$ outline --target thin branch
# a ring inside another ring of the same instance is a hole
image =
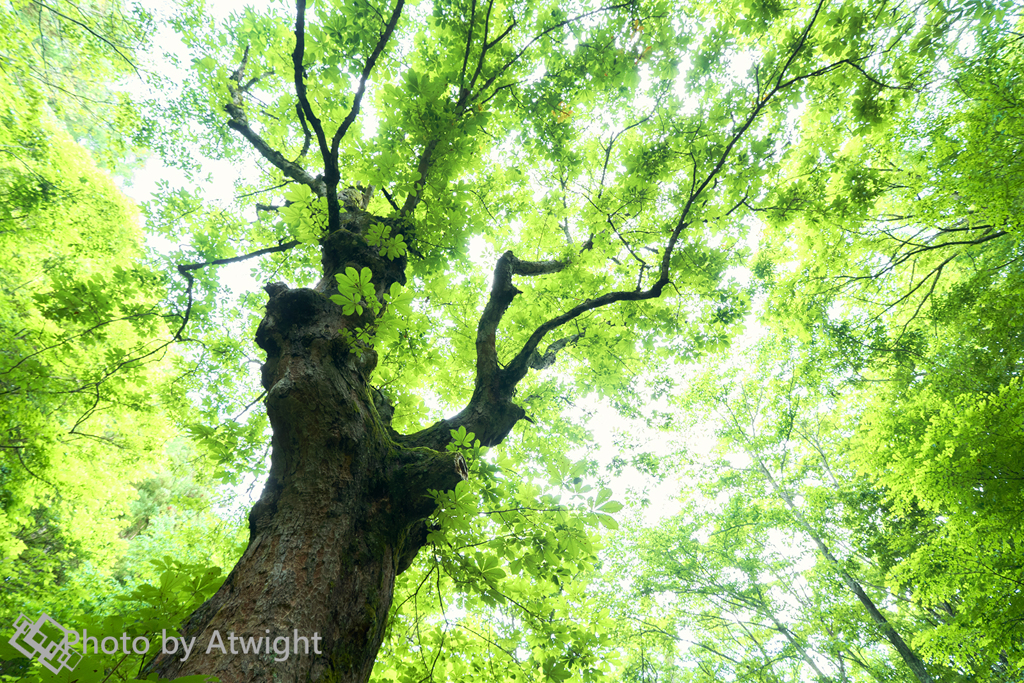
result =
[[[122,53],[118,46],[102,35],[98,33],[85,23],[72,18],[38,0],[32,0],[34,4],[46,9],[52,13],[65,19],[77,25],[99,40],[106,44],[133,69],[138,77],[142,79],[142,75],[135,63]]]
[[[475,24],[475,16],[477,0],[472,0],[468,34],[464,55],[463,63],[460,74],[459,86],[460,94],[460,100],[469,93],[465,87],[465,79],[473,36]]]
[[[382,187],[381,189],[382,193],[393,208],[396,212],[401,212],[400,208],[386,188]]]
[[[595,14],[631,6],[631,3],[620,3],[600,7],[590,11],[582,13],[576,16],[556,23],[544,30],[529,41],[512,57],[480,88],[480,92],[486,91],[497,78],[504,73],[514,64],[538,41],[550,33],[558,29],[587,18]]]
[[[246,198],[251,196],[283,187],[284,187],[291,183],[288,180],[278,185],[258,190],[240,195],[236,196],[235,199],[239,199]]]
[[[426,174],[430,168],[434,151],[439,143],[439,140],[435,139],[427,143],[417,165],[417,170],[420,175],[420,180],[416,182],[414,189],[406,198],[401,210],[403,216],[409,215],[413,212],[420,202],[426,185]]]
[[[483,66],[488,48],[487,43],[491,13],[493,9],[493,0],[488,1],[487,11],[485,17],[484,28],[483,43],[477,65],[468,88],[466,88],[465,99],[461,104],[466,104],[476,84],[478,78]]]
[[[54,484],[41,476],[36,474],[27,464],[22,457],[21,452],[26,447],[19,445],[13,445],[9,446],[5,445],[0,447],[5,449],[14,450],[19,461],[25,470],[30,476],[51,487],[59,500],[63,500],[59,488]]]
[[[296,0],[296,20],[295,31],[296,42],[292,56],[294,76],[294,84],[299,106],[307,122],[311,125],[316,136],[322,157],[325,165],[329,164],[330,150],[321,120],[317,117],[310,104],[305,83],[305,70],[303,65],[305,42],[305,22],[306,0]],[[326,167],[324,171],[330,171]]]
[[[272,247],[264,248],[244,255],[233,257],[213,260],[205,262],[189,264],[178,264],[177,269],[180,273],[184,274],[189,271],[193,271],[211,265],[224,265],[243,261],[270,253],[283,252],[298,246],[302,242],[295,240]]]
[[[619,138],[628,131],[645,123],[654,115],[652,113],[634,123],[627,126],[612,136],[608,144],[605,148],[605,159],[602,167],[601,178],[599,184],[598,199],[600,199],[603,193],[607,169],[610,159],[610,155],[615,144]]]
[[[187,301],[185,312],[180,326],[173,336],[172,341],[182,341],[182,334],[189,321],[193,303],[194,277],[191,272],[210,265],[223,265],[242,261],[265,254],[270,253],[285,251],[299,245],[300,241],[292,241],[280,245],[259,250],[245,255],[229,258],[191,264],[179,264],[176,269],[187,280],[187,287],[186,291]]]
[[[465,87],[460,87],[460,95],[456,107],[456,113],[460,115],[466,111],[472,101],[476,98],[473,93],[485,62],[486,53],[507,37],[517,24],[515,20],[495,39],[488,41],[488,34],[493,2],[488,3],[488,10],[485,20],[483,43],[478,61],[469,85]],[[522,57],[534,44],[548,34],[560,28],[598,13],[629,6],[627,2],[602,7],[556,23],[542,31],[532,39],[509,60],[503,65],[477,90],[478,94],[484,93],[492,86],[494,82]],[[414,191],[407,196],[401,210],[402,215],[410,215],[421,201],[426,184],[427,173],[430,169],[434,152],[441,140],[433,139],[427,143],[417,165],[417,170],[420,174],[420,179],[415,186]],[[486,102],[497,93],[495,93],[481,101]],[[468,61],[468,48],[463,60]]]

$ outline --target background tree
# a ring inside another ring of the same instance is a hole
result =
[[[86,68],[95,79],[104,77],[104,61],[83,65],[96,46],[54,23],[49,7],[32,6],[41,13],[30,26],[25,19],[28,7],[4,8],[3,44],[12,65],[0,77],[0,286],[0,530],[0,621],[12,625],[20,613],[35,615],[43,610],[61,623],[78,624],[96,634],[122,634],[126,623],[144,631],[188,613],[218,586],[212,566],[235,561],[237,525],[211,511],[218,499],[207,482],[217,470],[179,440],[167,446],[177,420],[190,412],[174,382],[179,370],[171,363],[172,336],[181,321],[168,316],[160,300],[161,276],[146,264],[138,210],[68,131],[76,131],[102,159],[124,161],[121,130],[111,129],[116,145],[78,125],[76,97],[105,88],[103,80],[79,88]],[[138,673],[141,662],[102,656],[81,665],[80,679],[126,680]],[[0,650],[0,674],[38,681],[38,670],[3,638]],[[49,40],[45,59],[20,69]],[[148,584],[157,585],[134,596],[126,620],[124,599]],[[160,559],[172,552],[180,561]],[[184,540],[189,551],[174,550]]]
[[[696,475],[714,483],[712,502],[691,493],[689,507],[656,534],[638,531],[635,543],[649,568],[640,586],[680,603],[668,607],[664,638],[693,640],[692,655],[704,668],[690,674],[798,677],[784,668],[796,652],[785,634],[808,634],[818,677],[887,679],[899,670],[878,647],[882,633],[871,627],[862,606],[840,598],[852,577],[936,679],[1014,680],[1019,670],[1017,609],[1020,472],[1019,335],[1020,184],[1017,154],[1021,108],[1015,77],[1003,78],[1004,68],[1018,59],[1019,42],[995,9],[970,34],[963,23],[954,35],[970,37],[971,47],[950,53],[950,70],[937,73],[917,103],[876,131],[807,109],[782,182],[757,210],[768,226],[754,270],[766,285],[766,314],[776,339],[760,343],[759,361],[728,358],[693,395],[701,405],[717,406],[725,472]],[[818,567],[832,584],[816,583],[792,549],[781,562],[809,585],[825,588],[808,603],[783,603],[784,622],[773,634],[758,596],[783,594],[772,580],[771,542],[743,542],[801,530],[817,535],[835,559]],[[804,521],[788,529],[762,510],[770,493]],[[748,648],[765,625],[775,643],[750,661]],[[741,549],[710,571],[705,556],[723,544]],[[734,385],[727,379],[735,366],[750,368],[747,380]],[[828,644],[838,628],[846,645],[872,643],[847,649]],[[685,411],[701,415],[689,398],[681,404]],[[780,342],[787,332],[802,343]],[[847,613],[821,610],[831,603]]]
[[[619,574],[632,577],[634,591],[616,609],[638,624],[636,630],[673,645],[687,663],[676,669],[686,680],[706,680],[733,676],[743,680],[937,680],[953,674],[938,662],[928,662],[911,645],[911,637],[927,626],[927,610],[884,586],[885,571],[862,546],[863,516],[874,520],[881,506],[869,481],[857,478],[847,457],[848,436],[844,434],[845,403],[828,393],[831,374],[822,349],[766,339],[745,354],[732,353],[719,364],[705,360],[705,373],[694,379],[683,401],[689,416],[713,414],[719,443],[713,451],[685,455],[683,509],[652,529],[632,527],[627,545],[614,554]],[[889,535],[873,528],[868,542],[877,543]]]
[[[785,279],[784,296],[772,302],[793,331],[836,344],[856,377],[861,401],[849,421],[858,427],[844,459],[881,489],[882,519],[914,520],[910,537],[887,538],[883,530],[872,545],[890,586],[930,612],[931,628],[923,628],[915,639],[919,650],[968,674],[1012,677],[1019,635],[1013,621],[1020,578],[1015,538],[1019,535],[1019,443],[1021,354],[1019,328],[1022,193],[1020,161],[1022,103],[1018,78],[1002,76],[1020,60],[1020,41],[1000,23],[1004,14],[994,10],[973,36],[977,48],[950,54],[950,70],[939,75],[914,113],[894,118],[885,140],[871,135],[848,142],[838,156],[844,175],[804,164],[804,182],[834,192],[844,183],[863,192],[836,193],[831,205],[810,202],[794,210],[780,225],[796,226],[797,240],[810,239],[829,251],[829,258],[801,256],[799,276]],[[814,145],[810,156],[825,152],[828,146]],[[774,218],[788,214],[783,210],[766,212]]]
[[[5,609],[30,608],[62,574],[86,557],[102,568],[118,557],[110,543],[134,491],[126,483],[156,466],[168,425],[151,401],[165,372],[151,362],[160,358],[159,334],[166,324],[151,292],[159,278],[131,260],[141,251],[135,210],[92,164],[88,155],[45,117],[35,101],[21,107],[9,81],[2,82],[6,90],[2,174],[4,189],[2,244],[6,257],[0,269],[6,301],[0,331],[2,398],[4,573],[9,589],[36,574],[52,574],[50,581],[29,581],[39,593],[31,598],[19,589],[4,591]],[[125,482],[114,488],[108,481]]]
[[[1018,557],[1020,475],[1019,334],[1020,186],[1017,79],[1005,68],[1018,59],[1019,43],[1000,8],[990,8],[975,26],[953,22],[962,45],[949,54],[949,68],[929,75],[933,82],[876,130],[811,107],[804,113],[783,179],[756,209],[767,225],[753,271],[765,288],[765,321],[772,331],[752,356],[725,355],[679,404],[684,415],[703,416],[714,406],[721,460],[695,452],[690,476],[683,478],[683,511],[654,530],[631,529],[630,544],[616,554],[620,574],[634,576],[635,588],[614,611],[637,622],[618,642],[633,642],[630,670],[643,678],[772,680],[910,678],[841,575],[854,579],[936,680],[1015,680],[1019,673],[1017,606],[1021,564]],[[836,561],[808,564],[807,529],[820,539]],[[653,647],[684,655],[692,664],[675,665],[674,657],[640,656]],[[931,36],[926,52],[941,52],[950,36]]]

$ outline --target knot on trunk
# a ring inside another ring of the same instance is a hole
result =
[[[392,475],[390,488],[393,510],[403,525],[423,520],[435,511],[436,503],[430,492],[435,491],[453,491],[458,483],[467,479],[469,475],[467,463],[460,453],[448,451],[434,451],[426,448],[402,451],[399,457],[403,463]]]
[[[372,271],[374,288],[380,299],[394,282],[404,285],[406,281],[405,272],[407,260],[404,255],[392,260],[380,253],[382,248],[368,244],[365,237],[372,225],[382,223],[390,226],[392,234],[402,233],[401,224],[391,219],[376,217],[364,211],[357,210],[343,213],[339,216],[340,228],[321,240],[321,258],[323,277],[314,289],[329,296],[338,292],[335,274],[344,272],[348,266],[360,271],[365,266]]]

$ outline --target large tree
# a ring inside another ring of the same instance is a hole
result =
[[[258,257],[268,299],[254,339],[266,355],[260,376],[272,435],[269,478],[249,516],[250,544],[220,590],[185,623],[182,635],[204,646],[214,635],[319,635],[319,654],[301,651],[287,658],[231,656],[197,647],[188,659],[162,654],[150,666],[163,677],[212,673],[223,681],[368,680],[385,632],[396,580],[424,545],[447,531],[427,524],[439,501],[455,505],[471,472],[496,512],[512,494],[481,449],[502,444],[519,424],[545,433],[561,426],[556,398],[595,391],[620,398],[644,389],[634,369],[641,362],[684,360],[726,343],[747,309],[748,295],[726,272],[740,257],[751,211],[759,208],[794,133],[784,122],[803,106],[864,132],[881,123],[911,85],[920,61],[907,54],[946,36],[952,23],[972,17],[921,6],[881,7],[871,2],[573,3],[535,2],[339,3],[298,0],[291,14],[237,14],[219,36],[200,17],[181,17],[197,68],[181,99],[199,112],[203,148],[258,165],[264,185],[239,191],[259,211],[256,220],[233,218],[187,191],[168,192],[150,223],[186,243],[176,269],[183,279],[181,339],[200,338],[205,345],[196,362],[211,372],[209,393],[246,381],[216,368],[245,358],[235,340],[244,317],[226,326],[209,313],[217,298],[216,266]],[[480,585],[509,571],[539,582],[555,563],[518,561],[512,550],[478,561]],[[248,430],[194,428],[230,467],[232,447],[258,439],[261,422],[254,416]],[[526,471],[558,456],[550,453],[513,462]],[[582,661],[573,655],[559,669],[562,678]],[[437,420],[427,402],[452,415]],[[608,498],[603,492],[589,502],[596,509]],[[557,362],[562,374],[540,374]],[[489,275],[473,264],[490,260]]]

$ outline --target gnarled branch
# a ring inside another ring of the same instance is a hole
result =
[[[497,329],[503,316],[516,295],[521,293],[512,283],[512,275],[534,276],[555,273],[564,269],[567,264],[562,261],[523,261],[514,256],[513,252],[507,251],[499,258],[494,271],[491,292],[487,303],[478,323],[476,343],[477,357],[477,375],[476,382],[477,386],[492,383],[498,370],[496,343]]]

